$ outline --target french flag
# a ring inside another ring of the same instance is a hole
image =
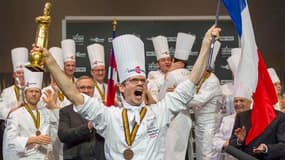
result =
[[[276,114],[273,105],[277,103],[277,96],[272,82],[267,71],[267,68],[262,57],[261,53],[256,44],[254,33],[250,16],[248,5],[246,0],[223,0],[225,6],[236,28],[241,41],[241,47],[242,53],[237,72],[236,77],[234,77],[235,91],[238,86],[242,86],[248,93],[253,94],[253,106],[251,114],[251,127],[247,135],[245,143],[246,145],[248,144],[262,133],[271,122],[276,118]]]

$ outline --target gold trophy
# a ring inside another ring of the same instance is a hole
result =
[[[49,25],[51,21],[50,12],[51,7],[51,3],[47,2],[45,4],[43,16],[36,17],[36,19],[35,20],[38,25],[35,41],[35,46],[41,48],[47,48],[48,42],[48,31]],[[27,66],[25,67],[34,72],[44,72],[45,70],[43,67],[43,55],[41,51],[39,50],[33,50],[30,54],[29,58],[30,64],[26,65]]]

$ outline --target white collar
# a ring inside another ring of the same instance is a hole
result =
[[[142,108],[144,105],[144,103],[143,103],[139,106],[135,106],[128,104],[123,98],[122,100],[123,108],[127,109],[127,115],[128,113],[129,122],[131,119],[132,121],[134,117],[135,119],[135,120],[139,126],[140,124],[140,112]]]

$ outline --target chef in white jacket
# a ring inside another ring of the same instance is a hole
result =
[[[72,84],[66,82],[67,77],[63,76],[59,69],[50,55],[44,52],[46,58],[44,62],[54,76],[59,85],[75,105],[75,110],[84,117],[93,121],[96,131],[105,138],[105,142],[109,149],[104,153],[114,159],[145,159],[160,160],[164,158],[165,133],[167,125],[174,116],[180,111],[186,108],[185,106],[192,98],[195,88],[194,84],[198,83],[206,67],[212,34],[218,36],[220,29],[212,27],[205,36],[200,54],[189,76],[189,79],[177,86],[176,91],[168,95],[161,101],[156,104],[149,106],[144,105],[143,101],[143,97],[146,87],[146,80],[144,62],[144,46],[142,41],[133,35],[124,35],[117,37],[113,40],[113,45],[117,62],[120,81],[120,91],[123,97],[123,107],[105,107],[97,97],[89,97],[83,94],[80,94]]]
[[[222,103],[222,97],[223,97],[219,79],[216,76],[212,71],[208,77],[208,78],[204,77],[201,79],[205,78],[204,82],[198,85],[193,100],[188,103],[188,107],[192,108],[194,112],[195,124],[195,135],[196,155],[196,159],[201,160],[211,160],[216,157],[217,153],[211,146],[212,146],[213,137],[220,123],[220,110]],[[214,68],[214,64],[221,45],[220,41],[216,41],[214,45],[214,49],[211,63],[210,64],[212,68]],[[204,76],[208,74],[206,71]]]
[[[167,92],[173,89],[180,83],[188,79],[190,71],[186,69],[188,58],[191,52],[191,49],[193,45],[195,40],[195,36],[185,33],[179,32],[177,35],[176,45],[174,57],[174,60],[170,69],[166,76],[164,84],[162,86],[158,96],[158,101],[162,100]],[[184,110],[177,115],[171,122],[167,130],[166,139],[167,139],[166,144],[165,160],[185,160],[186,153],[187,149],[189,136],[191,129],[192,125],[192,121],[188,110]]]
[[[71,104],[71,103],[64,95],[60,90],[57,85],[52,75],[50,75],[50,79],[51,83],[46,87],[43,88],[42,91],[42,97],[39,102],[39,107],[46,107],[47,104],[45,103],[44,98],[45,95],[43,93],[47,91],[47,90],[51,90],[55,95],[57,97],[56,100],[56,104],[61,108]],[[64,66],[63,53],[61,48],[57,47],[51,47],[49,50],[49,51],[56,61],[57,65],[59,66],[62,71],[64,71]]]
[[[278,75],[274,68],[268,68],[267,70],[269,74],[275,89],[277,97],[278,97],[278,101],[274,106],[275,109],[280,111],[280,110],[282,106],[282,98],[281,94],[282,86],[280,82],[279,76]]]
[[[23,68],[24,70],[24,65],[28,63],[28,49],[23,47],[18,47],[20,48],[15,48],[11,50],[11,54],[13,67],[13,73],[14,85],[4,89],[1,95],[2,99],[5,104],[4,108],[1,108],[1,114],[3,119],[5,120],[11,111],[16,109],[21,105],[23,101],[22,88],[24,85],[24,73]]]
[[[63,55],[64,65],[64,72],[69,78],[74,84],[76,80],[76,76],[75,78],[74,74],[76,70],[76,44],[74,40],[72,39],[65,39],[61,41],[61,46]]]
[[[234,113],[236,111],[234,110],[233,97],[234,86],[233,84],[236,72],[237,72],[238,65],[241,55],[241,48],[232,48],[231,51],[231,55],[232,56],[228,57],[227,62],[229,66],[229,67],[232,72],[233,81],[231,82],[226,83],[221,86],[224,96],[224,103],[225,111],[224,115],[230,115]]]
[[[7,137],[8,151],[15,151],[17,157],[14,159],[28,159],[26,160],[35,159],[54,159],[51,142],[53,137],[50,137],[50,129],[54,124],[55,126],[58,119],[58,110],[52,111],[45,108],[39,109],[38,108],[37,104],[41,96],[41,89],[42,85],[43,73],[41,72],[32,72],[24,68],[25,80],[25,90],[24,88],[25,102],[26,102],[24,106],[11,113],[7,121]],[[51,95],[47,97],[52,97]]]
[[[106,100],[105,98],[107,94],[107,85],[108,84],[104,83],[105,73],[105,61],[104,46],[100,44],[95,43],[88,46],[87,47],[88,55],[91,68],[91,74],[95,84],[94,95],[95,96],[101,99],[102,102],[105,102]]]
[[[52,91],[52,92],[56,98],[55,100],[55,104],[60,108],[62,108],[71,104],[71,103],[64,95],[60,90],[57,85],[52,75],[50,75],[50,79],[51,83],[46,88],[45,86],[42,90],[42,95],[40,100],[38,104],[38,107],[43,108],[49,107],[45,100],[46,97],[44,93],[48,90]],[[58,121],[56,122],[57,124],[53,126],[55,127],[50,128],[51,137],[56,137],[52,140],[54,140],[52,143],[56,157],[54,158],[57,159],[62,160],[63,158],[63,142],[62,144],[58,137],[58,124],[59,122]],[[58,47],[51,47],[49,50],[49,51],[56,61],[56,62],[62,71],[64,71],[64,63],[62,49]]]
[[[235,120],[236,114],[250,109],[251,103],[251,95],[244,89],[240,86],[235,90],[234,95],[234,103],[235,113],[232,114],[224,117],[220,126],[219,129],[215,135],[213,139],[213,148],[219,153],[217,157],[212,160],[235,160],[237,159],[228,154],[223,152],[223,149],[229,145],[229,140],[232,134]]]
[[[148,78],[147,82],[148,81],[147,87],[153,99],[156,101],[158,100],[158,95],[163,84],[164,83],[165,75],[168,71],[171,65],[171,60],[169,48],[168,44],[167,37],[160,35],[159,36],[153,37],[152,40],[157,60],[158,70],[149,72],[147,78]]]
[[[212,73],[210,75],[201,86],[201,87],[198,93],[195,93],[193,100],[188,104],[188,107],[192,108],[195,114],[195,137],[197,157],[200,160],[210,159],[215,156],[216,152],[210,148],[212,141],[211,139],[219,122],[219,105],[222,95],[220,87],[218,78]],[[171,122],[167,135],[169,141],[166,142],[166,147],[169,152],[166,152],[166,158],[173,159],[185,159],[186,151],[190,133],[191,127],[191,120],[189,116],[189,111],[185,111],[180,114]],[[183,68],[180,68],[168,73],[164,84],[161,90],[159,97],[161,98],[170,90],[176,86],[180,83],[187,79],[187,76],[190,72]],[[188,34],[178,34],[176,46],[175,58],[186,61],[188,60],[188,57],[192,47],[191,42],[193,45],[194,39]],[[214,49],[214,55],[212,61],[214,63],[220,47],[220,42],[216,41]],[[178,66],[177,61],[172,64]],[[190,160],[194,155],[189,155]],[[189,149],[192,150],[191,146]],[[192,144],[189,144],[190,147]],[[187,152],[191,153],[192,151]]]
[[[8,117],[9,114],[23,105],[23,97],[24,77],[24,67],[28,62],[28,49],[23,47],[18,47],[20,48],[15,48],[11,50],[11,55],[13,67],[13,73],[14,85],[4,89],[1,95],[2,99],[0,111],[2,116],[1,115],[1,120],[2,120],[6,121]],[[5,128],[3,138],[3,143],[1,142],[3,145],[2,151],[3,155],[3,159],[13,159],[14,155],[13,152],[8,152],[7,149],[7,131]]]

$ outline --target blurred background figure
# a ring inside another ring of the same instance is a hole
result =
[[[276,110],[280,110],[282,106],[282,96],[281,94],[282,86],[280,82],[279,75],[278,77],[277,73],[274,68],[269,68],[267,69],[273,84],[275,89],[278,100],[278,101],[274,106],[274,107]]]

